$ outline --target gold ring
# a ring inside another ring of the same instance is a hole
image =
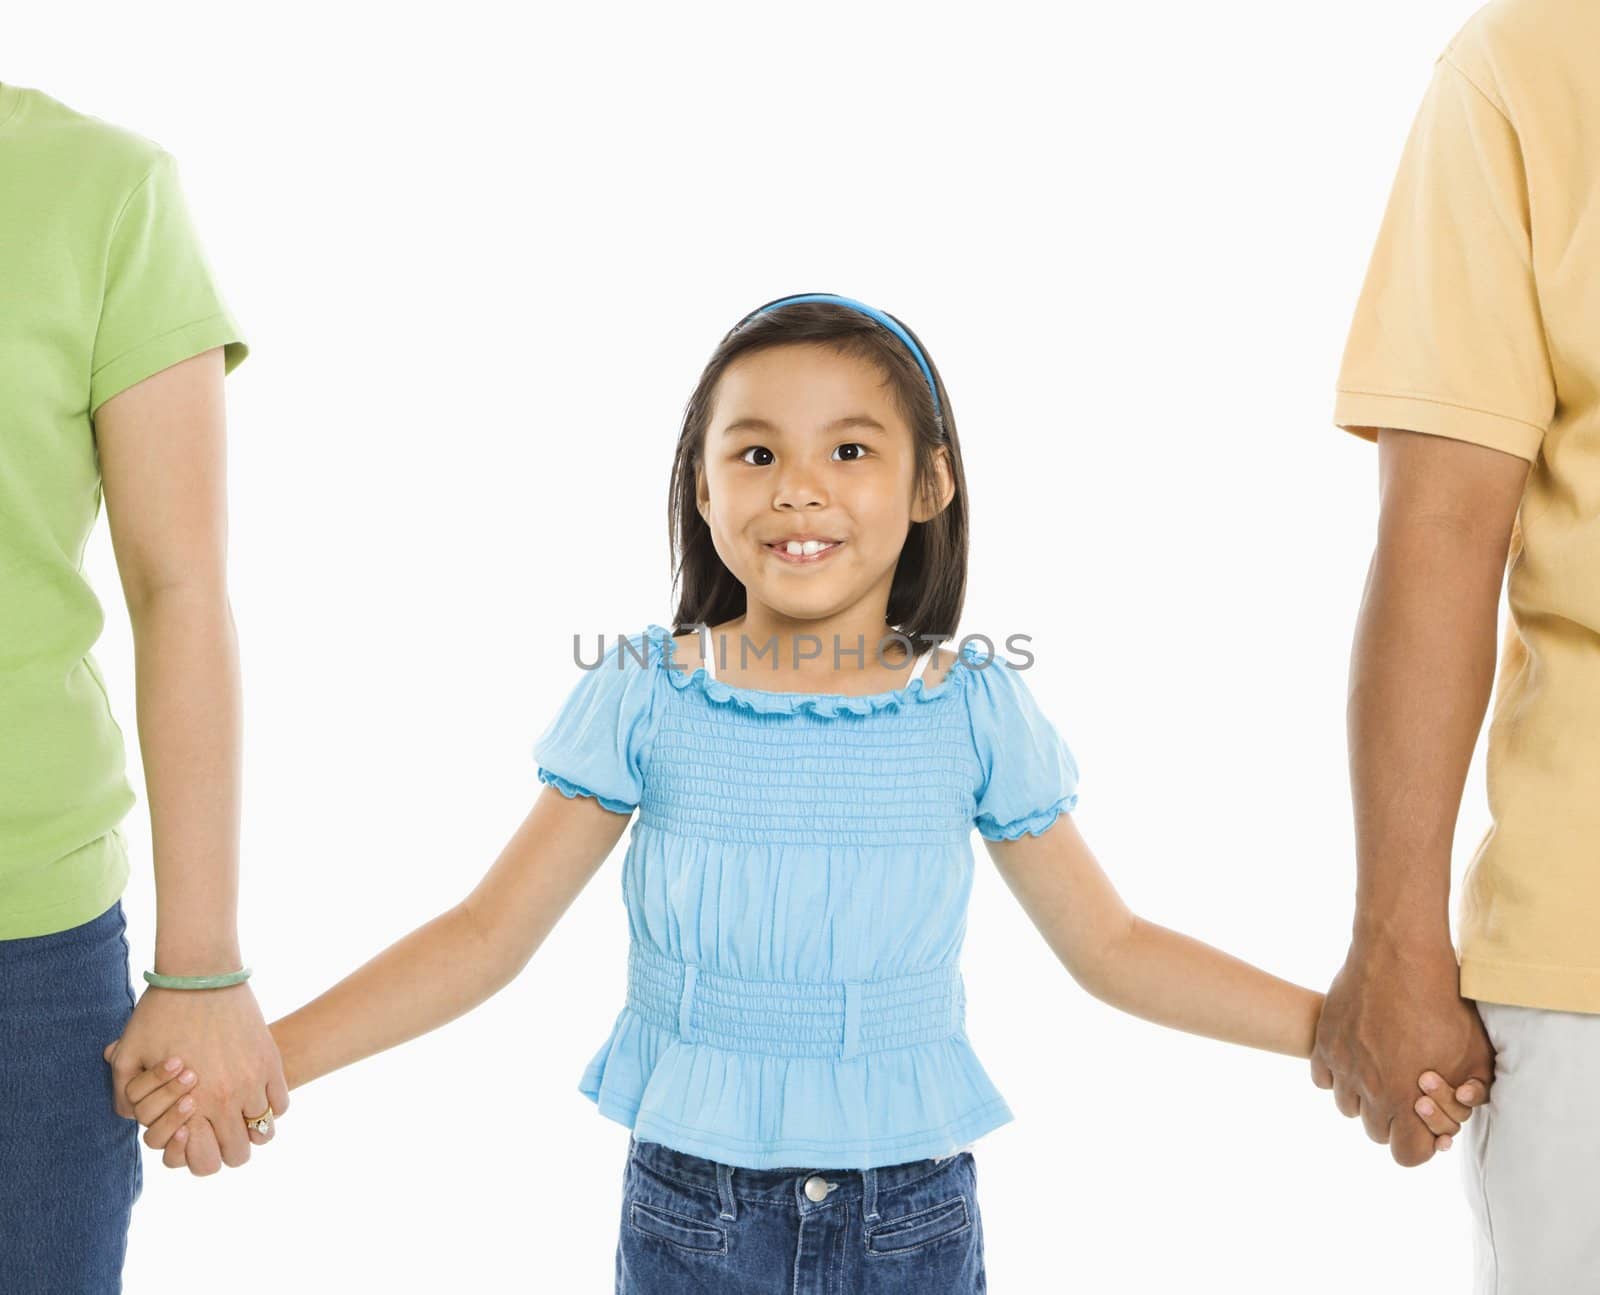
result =
[[[273,1131],[273,1118],[270,1104],[266,1111],[255,1117],[247,1117],[245,1121],[247,1128],[252,1130],[264,1136],[270,1136]]]

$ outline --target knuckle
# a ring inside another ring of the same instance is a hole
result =
[[[1413,1127],[1404,1130],[1403,1136],[1397,1136],[1394,1140],[1398,1155],[1403,1156],[1408,1167],[1420,1164],[1432,1157],[1436,1149],[1436,1142],[1431,1134],[1425,1135]]]

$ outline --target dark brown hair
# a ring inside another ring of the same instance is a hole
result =
[[[695,624],[715,625],[746,611],[746,591],[715,552],[710,531],[696,504],[696,474],[704,459],[705,442],[718,382],[732,361],[757,351],[794,343],[824,344],[842,355],[868,360],[880,368],[912,433],[915,458],[913,489],[919,494],[934,489],[934,452],[941,444],[947,448],[954,489],[946,508],[926,522],[912,522],[892,581],[886,623],[911,639],[913,653],[955,635],[964,601],[968,554],[968,515],[963,465],[951,403],[936,365],[917,337],[906,325],[932,370],[942,417],[937,415],[924,373],[902,341],[868,316],[833,302],[790,303],[754,316],[725,335],[703,371],[687,404],[675,453],[669,492],[669,530],[675,577],[682,577],[672,633],[679,635]]]

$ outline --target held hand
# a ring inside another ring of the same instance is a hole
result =
[[[1353,946],[1324,1003],[1311,1059],[1312,1079],[1319,1087],[1333,1090],[1339,1111],[1350,1118],[1360,1117],[1370,1139],[1388,1144],[1395,1162],[1408,1168],[1428,1161],[1436,1150],[1436,1136],[1414,1110],[1419,1075],[1431,1067],[1456,1087],[1477,1079],[1486,1093],[1493,1077],[1494,1051],[1474,1006],[1459,996],[1457,963],[1448,948],[1423,953],[1380,943]]]
[[[288,1109],[288,1096],[280,1057],[251,991],[243,984],[215,990],[146,990],[120,1039],[106,1051],[112,1067],[115,1109],[126,1118],[139,1118],[129,1089],[142,1073],[159,1068],[177,1052],[198,1075],[192,1093],[195,1109],[166,1129],[170,1136],[187,1127],[187,1138],[167,1141],[164,1162],[170,1166],[185,1163],[198,1177],[217,1172],[223,1163],[235,1168],[248,1162],[251,1143],[267,1140],[246,1127],[245,1120],[268,1109],[277,1117]],[[138,1089],[145,1101],[163,1085]],[[155,1147],[154,1130],[144,1140]]]
[[[171,1139],[175,1147],[175,1168],[187,1164],[182,1150],[190,1134],[190,1123],[195,1107],[193,1089],[198,1077],[194,1071],[184,1066],[181,1058],[172,1057],[159,1067],[143,1070],[128,1083],[125,1094],[135,1113],[135,1118],[148,1129],[143,1140],[154,1149],[163,1149]],[[114,1042],[103,1049],[103,1056],[109,1064],[118,1045]],[[204,1123],[204,1117],[195,1117],[197,1122]]]
[[[1472,1109],[1485,1103],[1488,1096],[1487,1086],[1473,1078],[1454,1091],[1437,1072],[1429,1070],[1419,1076],[1418,1087],[1424,1095],[1414,1101],[1413,1108],[1434,1136],[1436,1150],[1448,1150],[1455,1134],[1470,1116]]]

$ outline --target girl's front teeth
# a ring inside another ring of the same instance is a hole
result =
[[[828,548],[834,547],[838,542],[804,541],[806,542],[790,541],[785,547],[785,551],[792,556],[809,556]]]

